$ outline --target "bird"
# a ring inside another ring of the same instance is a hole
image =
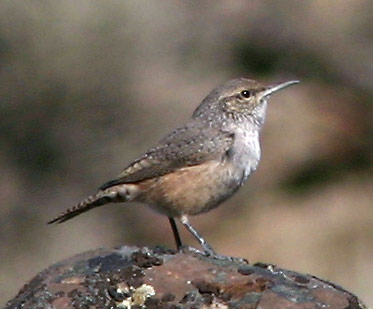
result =
[[[257,168],[261,157],[261,152],[259,135],[265,121],[268,100],[273,93],[300,82],[296,80],[265,86],[254,80],[241,77],[224,82],[211,91],[194,111],[191,118],[183,125],[175,129],[146,152],[124,168],[116,178],[103,184],[96,193],[85,198],[74,207],[67,210],[52,220],[48,224],[65,222],[91,209],[111,203],[139,202],[147,205],[161,214],[167,216],[172,230],[177,249],[181,251],[184,247],[178,229],[177,222],[180,222],[196,238],[203,250],[197,250],[210,257],[218,255],[202,236],[189,222],[189,217],[210,211],[232,196],[246,181]]]

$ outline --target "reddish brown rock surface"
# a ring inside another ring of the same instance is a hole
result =
[[[314,277],[278,268],[276,266],[259,263],[252,265],[236,260],[220,260],[189,253],[178,253],[162,248],[141,248],[125,246],[117,249],[100,249],[81,254],[51,266],[40,273],[21,289],[17,296],[6,304],[6,308],[259,308],[263,309],[268,308],[366,308],[364,304],[355,296],[336,285]]]

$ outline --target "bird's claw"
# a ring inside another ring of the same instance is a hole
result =
[[[189,246],[184,246],[179,249],[180,252],[185,253],[192,253],[197,254],[214,259],[224,261],[228,261],[236,263],[240,263],[249,264],[249,262],[247,259],[220,255],[216,253],[212,250],[202,250]]]

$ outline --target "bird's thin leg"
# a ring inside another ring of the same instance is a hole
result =
[[[179,234],[177,226],[175,220],[171,217],[169,217],[169,221],[171,226],[175,241],[177,249],[177,250],[181,250],[182,244],[181,238]]]
[[[187,217],[182,215],[180,219],[182,223],[189,231],[198,241],[203,248],[206,254],[212,256],[216,256],[216,254],[214,250],[212,248],[205,240],[190,224]]]

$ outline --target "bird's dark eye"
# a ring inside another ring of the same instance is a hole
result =
[[[247,90],[243,90],[241,93],[241,95],[245,98],[249,98],[251,96],[251,92]]]

